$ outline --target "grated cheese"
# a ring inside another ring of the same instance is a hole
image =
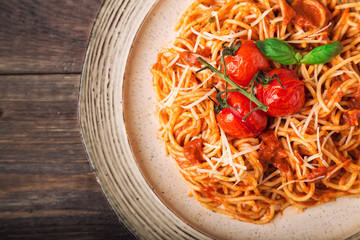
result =
[[[193,51],[195,54],[200,43],[200,37],[198,36],[196,40],[194,48],[193,47]]]
[[[272,24],[283,21],[283,17],[277,17],[277,18],[270,20],[271,25]]]
[[[255,21],[250,24],[251,26],[255,26],[257,24],[266,17],[266,15],[272,11],[274,9],[272,8],[271,8],[267,10],[262,13],[261,16],[258,17]]]
[[[317,145],[319,154],[321,155],[320,158],[321,159],[323,164],[325,167],[329,167],[328,163],[322,158],[322,150],[320,144],[320,135],[319,130],[320,132],[320,127],[317,127]]]
[[[292,149],[289,137],[290,136],[286,135],[287,145],[288,143],[289,150],[293,158],[296,158]]]
[[[262,21],[262,25],[266,40],[268,37],[269,39],[268,30],[266,27],[265,20],[264,19],[260,20]]]
[[[172,95],[173,92],[175,88],[176,79],[175,72],[173,72],[172,77],[172,85],[170,93],[160,102],[160,105],[162,105],[162,103],[166,102]]]
[[[303,136],[296,127],[294,123],[293,123],[291,120],[290,125],[293,129],[297,136],[298,135],[302,140],[306,141],[304,137]]]
[[[320,176],[314,179],[308,180],[305,179],[303,180],[292,180],[284,184],[277,188],[277,190],[279,190],[288,185],[293,183],[300,182],[312,182],[325,178],[325,176]]]
[[[255,14],[250,14],[252,15],[248,15],[244,17],[244,19],[257,18],[257,15]]]
[[[180,57],[178,53],[168,65],[167,68],[171,67],[173,65],[177,62]]]
[[[216,21],[217,31],[220,32],[221,28],[220,30],[220,25],[218,16],[216,11],[212,11],[212,16],[215,17]]]
[[[200,36],[207,40],[211,40],[213,39],[202,34],[194,29],[193,28],[192,26],[191,29],[191,30],[195,35]]]
[[[189,69],[189,66],[187,66],[183,72],[180,79],[177,87],[173,88],[173,90],[169,93],[170,97],[168,96],[169,98],[165,103],[164,105],[169,107],[170,106],[172,105],[179,91],[179,89],[182,84]],[[176,79],[172,80],[175,81],[175,80]]]
[[[333,131],[332,131],[325,137],[323,142],[322,145],[321,149],[323,150],[325,145],[327,141],[330,137],[331,135],[335,133],[334,129]]]
[[[252,147],[249,147],[248,149],[241,151],[237,153],[232,156],[233,159],[248,153],[258,150],[260,148],[260,144]]]
[[[252,32],[252,30],[250,28],[248,31],[248,40],[251,40]]]
[[[286,121],[284,127],[285,130],[283,131],[287,131],[288,129],[289,124],[291,119],[291,116],[287,116]]]
[[[323,155],[319,153],[316,154],[311,156],[306,159],[306,162],[310,162],[315,159],[318,158],[319,158]]]
[[[307,118],[301,131],[301,134],[304,134],[307,129],[308,126],[312,118],[312,115],[319,109],[317,109],[319,105],[317,104],[319,103],[317,103],[313,105],[313,107],[309,113],[309,114]]]
[[[218,82],[214,88],[213,88],[206,94],[202,97],[200,98],[196,101],[186,106],[182,106],[182,108],[187,109],[191,108],[191,107],[195,106],[200,103],[206,99],[211,95],[216,92],[216,88],[219,88],[220,87],[222,83],[220,82]]]
[[[232,42],[235,39],[241,36],[246,36],[247,34],[247,30],[243,30],[237,33],[227,35],[219,36],[206,32],[203,33],[203,35],[204,35],[211,39],[216,39],[222,41],[228,42]]]
[[[342,9],[351,8],[353,7],[357,9],[360,8],[360,2],[357,2],[353,3],[348,3],[335,6],[335,9]]]
[[[334,103],[334,104],[340,111],[345,112],[347,111],[338,103]]]
[[[328,43],[324,40],[322,40],[318,39],[320,40],[307,39],[304,39],[300,40],[288,40],[285,42],[290,43],[296,44],[305,43],[318,43],[324,44]]]
[[[184,68],[189,68],[191,71],[195,72],[199,70],[200,70],[200,68],[192,67],[187,66],[189,65],[179,64],[181,63],[176,63],[177,66]]]
[[[346,141],[344,145],[347,145],[350,141],[352,137],[354,129],[355,129],[355,126],[351,126],[350,129],[350,131]]]
[[[193,87],[185,88],[180,88],[180,90],[186,91],[191,90],[195,90],[201,87],[210,79],[216,74],[214,73],[212,73],[208,78],[204,80],[205,81],[200,84]]]
[[[202,169],[198,168],[197,171],[199,173],[209,173],[210,178],[213,174],[222,175],[223,175],[222,173],[216,170],[206,169]]]
[[[190,107],[190,110],[193,115],[195,119],[195,120],[199,120],[200,119],[193,106],[191,109]]]
[[[205,146],[216,149],[220,149],[222,147],[215,145],[213,145],[208,143],[204,143]]]
[[[284,40],[288,38],[292,33],[288,33],[284,35],[281,39]]]
[[[330,27],[332,23],[330,22],[328,25],[318,30],[313,34],[308,36],[308,38],[315,37],[321,35],[323,31]]]
[[[197,6],[205,10],[207,10],[211,8],[209,7],[204,6],[206,5],[201,4],[200,4]]]
[[[171,46],[171,47],[176,50],[180,52],[184,52],[188,50],[181,48],[174,45]]]
[[[276,170],[276,171],[272,173],[267,177],[263,180],[261,179],[263,178],[260,179],[259,184],[260,185],[266,182],[272,178],[272,177],[276,176],[276,175],[281,173],[281,171],[280,170]]]
[[[225,166],[227,165],[231,166],[234,172],[235,176],[235,177],[239,182],[240,180],[240,178],[239,173],[236,168],[233,162],[233,160],[230,147],[227,139],[225,133],[221,127],[219,126],[221,134],[221,138],[223,151],[223,155],[225,159],[224,164],[225,162]]]

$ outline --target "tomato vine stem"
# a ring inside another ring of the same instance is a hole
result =
[[[258,107],[251,110],[243,119],[243,121],[246,121],[246,118],[253,112],[257,110],[261,110],[265,112],[268,111],[269,107],[261,102],[251,93],[249,93],[234,82],[225,74],[218,70],[210,64],[200,57],[198,57],[197,60],[202,63],[205,67],[201,68],[200,70],[196,71],[196,74],[206,69],[208,69],[216,74],[220,77],[225,81],[235,88],[236,89],[226,90],[229,91],[237,91],[247,97],[250,101],[255,103]]]

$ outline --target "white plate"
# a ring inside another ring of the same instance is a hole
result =
[[[156,58],[158,51],[175,37],[173,29],[181,15],[193,0],[161,0],[155,5],[156,0],[107,0],[102,8],[94,27],[85,62],[82,80],[80,103],[80,114],[83,137],[90,159],[103,189],[110,203],[119,217],[136,237],[144,239],[204,239],[208,238],[221,239],[343,239],[352,235],[360,230],[360,199],[341,198],[334,202],[310,208],[299,214],[292,208],[287,209],[282,216],[278,216],[268,225],[255,225],[232,220],[228,217],[206,210],[193,198],[188,198],[189,189],[180,176],[171,158],[165,156],[164,146],[157,137],[158,124],[154,116],[155,108],[155,98],[152,86],[152,77],[149,71]]]

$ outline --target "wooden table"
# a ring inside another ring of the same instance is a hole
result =
[[[7,239],[127,239],[133,237],[119,221],[109,205],[88,162],[87,156],[82,143],[79,127],[78,109],[79,86],[84,58],[92,27],[103,0],[0,0],[0,239]]]

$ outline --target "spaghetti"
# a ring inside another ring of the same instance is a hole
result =
[[[355,195],[360,194],[360,131],[358,119],[360,115],[360,3],[355,0],[295,0],[292,5],[282,0],[196,0],[185,12],[176,26],[178,35],[169,47],[161,50],[152,69],[154,90],[158,101],[157,108],[157,115],[160,125],[159,136],[164,141],[166,151],[175,161],[180,173],[192,190],[191,194],[205,207],[213,211],[228,215],[237,220],[259,224],[269,223],[276,214],[291,206],[301,210],[311,206],[318,205],[342,196]],[[274,133],[275,139],[268,140],[276,146],[276,151],[285,155],[289,168],[285,170],[271,165],[265,166],[261,158],[264,157],[262,144],[267,137],[235,138],[225,133],[217,123],[214,111],[214,102],[208,98],[216,99],[216,89],[225,90],[225,83],[219,77],[209,70],[194,73],[204,66],[196,58],[201,57],[216,68],[220,68],[222,45],[238,39],[262,40],[275,37],[284,40],[301,53],[306,53],[316,47],[339,40],[344,50],[328,63],[321,65],[310,65],[302,64],[285,66],[272,61],[271,68],[288,68],[294,70],[305,86],[306,98],[304,106],[296,113],[288,116],[271,118],[266,129]],[[301,9],[301,1],[311,5],[315,16],[307,16]]]

